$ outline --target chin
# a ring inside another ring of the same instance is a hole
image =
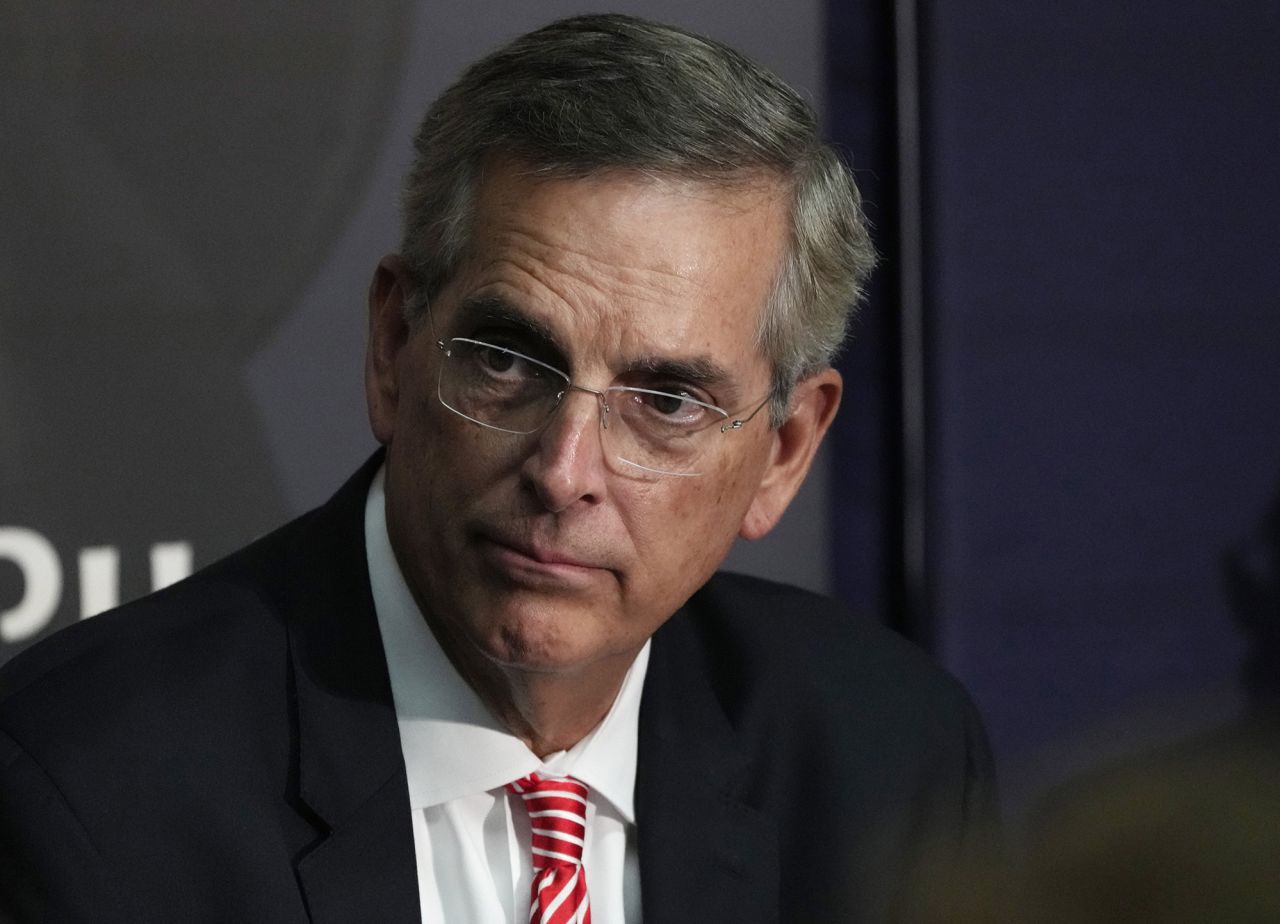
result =
[[[598,617],[576,601],[526,599],[504,600],[489,611],[498,617],[483,633],[480,648],[488,658],[502,668],[541,673],[569,671],[586,666],[608,654],[608,647],[597,637]]]

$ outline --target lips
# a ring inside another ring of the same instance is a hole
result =
[[[478,537],[481,554],[490,565],[509,577],[516,578],[577,582],[610,570],[595,557],[583,555],[554,546],[488,532],[481,532]]]
[[[558,552],[548,549],[542,549],[537,546],[503,540],[490,539],[492,541],[539,563],[551,565],[564,565],[582,568],[595,568],[595,565],[571,555]]]

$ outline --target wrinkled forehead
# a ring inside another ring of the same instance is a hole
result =
[[[610,166],[587,168],[577,165],[537,164],[504,152],[489,152],[481,160],[472,180],[471,204],[465,221],[467,246],[461,256],[463,262],[475,255],[476,244],[492,243],[483,236],[511,217],[535,219],[548,233],[580,231],[579,239],[610,225],[637,247],[666,238],[670,245],[666,254],[678,263],[683,247],[728,225],[738,233],[738,247],[752,246],[756,258],[767,257],[772,267],[790,246],[794,190],[792,180],[772,170],[757,168],[704,173],[654,167]],[[661,247],[643,251],[644,256],[661,255]],[[561,234],[560,240],[572,247],[573,235]]]
[[[632,364],[642,355],[681,354],[714,357],[721,363],[747,363],[759,354],[759,325],[771,297],[789,237],[788,197],[778,182],[722,183],[615,169],[582,177],[550,177],[514,166],[487,170],[477,194],[466,253],[442,300],[454,324],[470,323],[476,317],[517,320],[568,354],[595,351],[603,360]]]

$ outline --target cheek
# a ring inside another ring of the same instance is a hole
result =
[[[483,428],[466,421],[439,403],[433,381],[430,388],[417,390],[408,401],[402,402],[396,442],[400,443],[399,454],[405,464],[417,472],[422,482],[432,481],[438,484],[438,495],[441,499],[460,498],[468,493],[468,486],[482,480],[494,466],[503,464],[511,449]]]
[[[715,490],[708,493],[700,502],[706,509],[703,516],[704,539],[710,552],[721,557],[726,554],[738,534],[747,513],[761,486],[768,455],[758,446],[752,446],[749,451],[735,454],[727,465],[718,473]],[[718,566],[719,559],[713,564]]]
[[[688,583],[696,585],[685,589],[691,591],[717,567],[736,536],[744,509],[740,497],[740,472],[713,474],[694,482],[655,483],[641,496],[634,494],[627,499],[627,508],[649,512],[631,523],[631,530],[644,568],[651,580],[669,585],[668,589],[674,592]]]
[[[432,391],[418,389],[403,396],[398,411],[396,432],[387,452],[391,474],[400,489],[396,504],[410,520],[408,526],[415,532],[416,547],[434,546],[442,534],[441,525],[449,522],[457,500],[470,494],[470,486],[463,480],[474,471],[474,466],[459,463],[474,453],[466,433],[456,433],[444,417],[450,413],[440,406]]]

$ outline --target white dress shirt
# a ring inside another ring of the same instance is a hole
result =
[[[424,620],[397,564],[386,530],[383,472],[379,472],[369,491],[365,515],[367,561],[375,607],[388,668],[408,781],[423,924],[522,924],[528,919],[532,876],[530,824],[522,802],[504,791],[505,784],[534,772],[575,776],[589,787],[584,862],[594,924],[639,924],[641,917],[633,800],[640,698],[649,655],[648,642],[632,664],[611,709],[598,726],[572,748],[541,759],[499,724],[453,667]]]

